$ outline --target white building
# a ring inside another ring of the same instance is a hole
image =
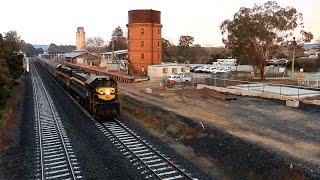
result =
[[[185,64],[163,64],[159,65],[152,65],[148,66],[148,75],[150,78],[150,80],[161,80],[166,75],[168,75],[180,72],[190,72],[190,71],[189,67]]]

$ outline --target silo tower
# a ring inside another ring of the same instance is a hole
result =
[[[154,65],[161,64],[162,41],[161,28],[162,30],[161,19],[161,12],[154,10],[132,10],[128,12],[128,22],[127,26],[128,30],[128,63],[129,73],[140,74],[147,74],[147,67],[150,65]]]
[[[85,50],[85,36],[84,27],[77,27],[76,38],[76,50]]]

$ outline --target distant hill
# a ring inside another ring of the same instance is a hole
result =
[[[49,47],[49,45],[41,45],[33,44],[32,43],[33,47],[37,49],[37,48],[41,48],[45,51],[47,51]]]
[[[306,50],[312,49],[317,47],[319,45],[315,44],[304,44],[303,48]]]

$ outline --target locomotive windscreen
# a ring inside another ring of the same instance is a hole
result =
[[[114,87],[117,85],[112,81],[108,80],[104,78],[97,78],[97,80],[95,80],[94,85],[96,87]]]

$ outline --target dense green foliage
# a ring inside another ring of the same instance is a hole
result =
[[[4,33],[3,37],[1,33],[0,35],[0,106],[1,106],[5,103],[6,98],[10,96],[10,90],[13,84],[13,80],[19,78],[21,75],[23,71],[22,67],[23,63],[23,59],[24,55],[20,53],[21,47],[21,45],[25,43],[21,40],[16,31],[11,31]]]
[[[51,43],[48,48],[48,52],[49,54],[60,53],[69,53],[75,50],[76,50],[76,46],[72,45],[61,45],[57,46],[56,44],[52,43]]]
[[[117,50],[123,50],[128,48],[127,45],[127,39],[128,38],[124,37],[124,34],[122,28],[119,26],[117,27],[113,30],[112,36],[111,34],[111,38],[107,47],[106,46],[107,50],[108,51],[112,51],[112,45],[114,42],[114,48],[115,52]]]
[[[36,56],[45,52],[44,51],[42,48],[37,48],[37,49],[33,47],[34,46],[28,43],[24,43],[26,44],[23,44],[23,48],[22,48],[24,52],[25,52],[27,57],[31,57]]]

